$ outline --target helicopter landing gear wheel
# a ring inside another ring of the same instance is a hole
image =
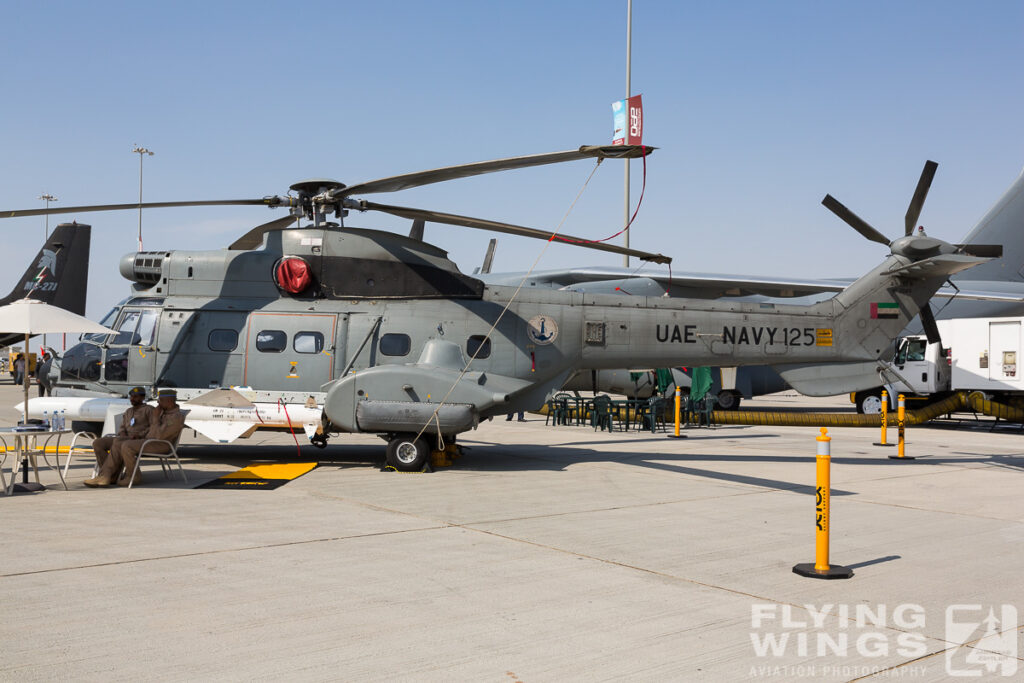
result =
[[[386,453],[386,464],[399,471],[408,472],[415,472],[423,470],[428,461],[430,454],[429,444],[422,438],[416,438],[411,434],[401,434],[392,438],[388,443]]]

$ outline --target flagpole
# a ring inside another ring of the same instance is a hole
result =
[[[628,249],[630,245],[628,225],[630,218],[630,161],[627,157],[624,166],[624,223],[627,227],[624,232],[624,247]],[[631,26],[632,0],[627,0],[627,27],[626,50],[626,103],[628,108],[628,100],[631,96]],[[623,256],[624,262],[624,267],[629,268],[629,254]],[[628,124],[628,109],[627,110],[627,126]]]

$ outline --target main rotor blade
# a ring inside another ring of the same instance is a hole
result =
[[[257,199],[213,200],[195,201],[163,202],[147,202],[141,203],[54,207],[39,209],[33,209],[6,211],[0,211],[0,218],[11,218],[33,216],[103,211],[136,210],[140,208],[161,208],[195,206],[241,206],[254,205],[277,206],[288,205],[291,198],[274,196]]]
[[[289,215],[274,220],[258,226],[252,229],[239,238],[228,247],[229,250],[249,250],[258,248],[262,243],[264,234],[270,231],[285,228],[291,223],[297,222],[297,218]]]
[[[500,222],[414,208],[386,205],[363,201],[361,203],[364,210],[379,211],[409,219],[422,219],[429,222],[441,223],[510,234],[549,241],[553,237],[550,232]],[[581,247],[637,257],[642,260],[668,264],[672,259],[661,254],[654,254],[602,243],[591,242],[583,239],[566,235],[561,235],[557,237]]]
[[[923,205],[936,171],[938,163],[928,159],[925,164],[918,184],[906,214],[905,219],[905,236],[911,235],[920,215]]]
[[[960,252],[968,255],[987,258],[1000,258],[1003,254],[1003,245],[987,244],[957,244],[956,246]]]
[[[657,148],[633,145],[620,145],[618,146],[583,146],[576,150],[516,157],[453,166],[378,179],[334,190],[328,193],[332,199],[360,194],[392,192],[444,181],[501,171],[592,158],[638,158],[649,154]]]
[[[930,303],[926,303],[919,311],[920,318],[929,343],[937,343],[941,341],[940,334],[931,308]]]
[[[890,245],[890,240],[858,216],[829,194],[822,200],[822,204],[827,208],[869,240],[877,242],[886,245]]]

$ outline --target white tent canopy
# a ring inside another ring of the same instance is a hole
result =
[[[31,336],[48,333],[80,332],[85,333],[111,333],[115,332],[84,317],[58,307],[52,306],[40,301],[25,298],[0,307],[0,333],[21,333],[25,335],[25,352],[28,353],[28,343]],[[23,379],[24,393],[24,423],[27,424],[29,383],[27,376]]]
[[[11,333],[21,333],[33,336],[41,334],[74,332],[79,333],[112,333],[113,331],[86,318],[61,308],[49,305],[41,301],[30,299],[21,299],[0,308],[0,332]]]

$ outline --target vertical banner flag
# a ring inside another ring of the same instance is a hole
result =
[[[642,145],[643,118],[641,94],[628,98],[612,103],[614,135],[612,145]]]

